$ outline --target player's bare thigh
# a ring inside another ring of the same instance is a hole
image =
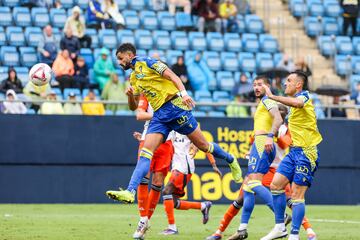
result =
[[[164,182],[165,177],[163,173],[161,172],[154,172],[152,178],[152,184],[158,186],[162,186]]]
[[[247,176],[248,178],[248,180],[257,180],[262,181],[264,174],[260,173],[252,173]]]
[[[149,133],[151,134],[147,134],[145,137],[143,148],[145,148],[149,150],[154,153],[155,151],[160,145],[163,141],[163,135],[160,133]]]
[[[273,190],[284,190],[286,186],[289,182],[289,180],[283,175],[277,172],[276,172],[273,179],[271,184],[270,185],[270,189]]]
[[[164,188],[163,191],[163,195],[168,195],[173,194],[176,188],[171,182],[168,182]]]
[[[293,182],[291,188],[292,192],[291,197],[293,199],[302,200],[300,199],[305,199],[305,194],[308,188],[309,187],[305,186],[297,185],[297,184]]]
[[[202,151],[207,152],[209,147],[209,144],[205,138],[199,126],[197,126],[197,127],[193,132],[186,136],[190,139],[190,140],[196,147]]]

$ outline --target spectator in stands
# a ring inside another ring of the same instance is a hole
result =
[[[113,19],[109,18],[109,15],[104,13],[101,8],[101,3],[97,0],[89,0],[89,5],[87,9],[87,24],[95,24],[95,25],[98,29],[103,24],[107,27],[109,26],[115,30],[117,30],[117,25],[115,21]]]
[[[0,92],[4,93],[4,94],[10,89],[14,90],[17,93],[22,93],[23,89],[22,83],[19,78],[18,80],[17,74],[14,68],[10,67],[8,71],[8,78],[2,81],[0,85]]]
[[[220,4],[219,13],[222,19],[222,28],[223,32],[238,32],[237,13],[237,8],[235,4],[234,5],[233,0],[225,0],[221,5]]]
[[[295,70],[295,66],[291,58],[288,57],[288,55],[284,54],[282,60],[278,63],[277,67],[288,71],[289,72],[293,72]]]
[[[117,26],[117,29],[122,28],[124,28],[125,24],[125,22],[124,18],[120,12],[118,8],[117,2],[113,0],[103,0],[102,9],[103,12],[109,16],[109,18],[116,22]]]
[[[248,117],[250,116],[249,112],[249,108],[245,106],[241,106],[240,104],[246,100],[242,97],[244,96],[237,95],[234,99],[226,108],[226,113],[228,117]]]
[[[6,93],[6,101],[3,102],[3,113],[8,114],[25,114],[27,111],[27,109],[25,105],[21,102],[13,102],[17,100],[18,100],[16,92],[12,89],[8,89]]]
[[[30,8],[37,7],[43,7],[50,8],[52,5],[52,0],[51,2],[48,0],[22,0],[21,2],[20,0],[21,6]]]
[[[80,104],[75,102],[76,100],[76,96],[74,92],[70,92],[68,96],[68,99],[70,102],[65,103],[64,108],[64,113],[68,115],[82,115],[82,111],[81,106]]]
[[[335,117],[346,118],[346,112],[344,108],[331,108],[330,113],[331,111],[331,117]],[[340,101],[340,97],[338,96],[334,96],[333,99],[333,105],[339,105]],[[328,114],[328,110],[326,110],[325,113]]]
[[[54,3],[54,7],[57,9],[62,9],[63,8],[62,4],[60,0],[56,0]]]
[[[92,40],[90,36],[85,34],[86,28],[83,16],[81,16],[81,9],[77,6],[75,6],[72,10],[72,15],[68,17],[65,24],[64,29],[66,29],[70,28],[72,31],[73,36],[78,38],[80,42],[81,47],[86,48],[90,48]]]
[[[219,14],[219,9],[218,4],[217,4],[211,0],[196,0],[193,4],[193,12],[194,14],[199,16],[198,25],[198,30],[201,32],[210,31],[214,31],[221,32],[221,20]]]
[[[240,75],[240,79],[236,81],[236,82],[232,91],[232,95],[234,96],[241,95],[244,100],[249,101],[254,101],[255,97],[253,90],[253,87],[251,81],[250,83],[248,77],[245,73],[241,73]]]
[[[355,104],[360,105],[360,82],[358,82],[356,88],[356,92],[354,92],[351,96],[351,100],[355,100]]]
[[[152,6],[154,7],[152,7],[154,11],[161,11],[165,10],[166,5],[166,1],[164,0],[152,0]]]
[[[343,19],[344,17],[343,26],[343,35],[347,35],[347,32],[350,25],[351,25],[353,35],[356,36],[357,34],[357,19],[360,7],[360,0],[340,0],[340,4],[343,10]]]
[[[108,57],[110,54],[109,50],[105,48],[102,48],[99,56],[94,65],[94,73],[96,82],[99,84],[101,90],[103,89],[105,85],[110,79],[111,74],[115,72],[115,69],[113,65],[112,60]]]
[[[65,34],[62,38],[60,42],[60,49],[63,50],[65,49],[69,51],[71,61],[72,59],[75,64],[77,56],[79,55],[81,46],[80,45],[80,41],[76,38],[78,37],[73,36],[72,31],[73,30],[69,27],[70,28],[65,29]]]
[[[178,76],[179,76],[183,83],[187,91],[188,90],[192,90],[192,88],[189,81],[188,76],[186,65],[184,63],[184,58],[183,56],[179,56],[177,59],[177,61],[171,68],[174,73]]]
[[[40,111],[41,114],[46,114],[48,115],[53,114],[57,114],[59,115],[64,114],[64,110],[62,104],[59,102],[57,102],[57,97],[55,92],[53,91],[52,91],[48,94],[47,99],[48,101],[43,103],[41,106]]]
[[[118,76],[116,73],[112,73],[114,74],[111,74],[111,81],[108,81],[105,86],[103,90],[101,95],[102,99],[112,101],[122,101],[127,102],[127,97],[125,93],[126,85],[125,83],[121,83],[119,80]],[[119,110],[129,110],[129,109],[127,105],[107,104],[106,106],[106,110],[110,110],[114,113]]]
[[[51,88],[50,84],[46,84],[46,85],[40,87],[35,85],[30,81],[24,86],[23,93],[29,98],[33,101],[40,101],[46,99],[47,95],[51,92]],[[32,103],[31,108],[35,110],[36,111],[38,111],[41,105],[40,103]]]
[[[84,99],[84,103],[82,105],[83,114],[86,115],[105,115],[105,109],[103,104],[98,102],[97,102],[95,94],[91,89],[88,94]]]
[[[70,57],[70,55],[67,49],[65,49],[59,53],[55,61],[54,61],[52,69],[53,69],[55,76],[55,78],[59,83],[61,89],[64,90],[64,88],[72,88],[74,85],[74,81],[73,77],[74,73],[74,66],[73,62]]]
[[[207,64],[202,58],[202,56],[200,53],[196,53],[194,57],[189,58],[187,62],[186,62],[188,77],[190,83],[192,88],[194,91],[201,90],[208,90],[208,83],[211,81],[215,81],[213,73],[212,73]]]
[[[38,51],[40,54],[40,61],[49,65],[52,66],[52,65],[54,61],[57,56],[57,54],[59,47],[59,43],[55,37],[52,32],[52,28],[49,24],[44,28],[43,33],[43,37],[39,42],[38,47]]]
[[[308,76],[311,76],[312,74],[312,72],[308,65],[305,61],[304,57],[303,57],[299,59],[298,60],[295,64],[295,70],[299,70],[303,72]]]
[[[235,3],[237,7],[238,11],[238,13],[243,15],[246,14],[249,7],[248,2],[247,0],[236,0]]]
[[[284,90],[282,82],[282,79],[279,77],[277,76],[273,79],[272,80],[271,89],[274,94],[277,95],[284,96]]]
[[[88,68],[83,57],[79,56],[77,59],[75,67],[74,80],[75,86],[81,90],[81,92],[84,88],[88,88],[90,84],[89,83],[88,72]]]
[[[175,15],[177,6],[178,7],[182,7],[184,8],[184,12],[190,14],[191,12],[191,4],[189,0],[167,0],[168,8],[169,8],[169,12],[173,15]]]

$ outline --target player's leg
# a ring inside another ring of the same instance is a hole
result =
[[[162,234],[169,235],[178,233],[175,221],[174,212],[174,204],[173,193],[175,189],[175,187],[173,183],[172,182],[174,179],[173,175],[175,175],[174,171],[173,171],[169,181],[163,190],[163,202],[165,211],[167,216],[168,224],[168,228],[163,231]]]
[[[150,220],[160,199],[161,191],[166,175],[165,176],[163,172],[155,172],[153,175],[151,189],[148,198],[148,204],[147,211],[148,209],[147,215],[149,220]]]
[[[292,186],[292,218],[293,218],[292,222],[291,233],[289,239],[299,239],[299,233],[302,222],[305,215],[305,201],[304,197],[307,189],[309,187],[305,186],[301,186],[294,183],[293,183]]]

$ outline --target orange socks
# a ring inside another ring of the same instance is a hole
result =
[[[304,217],[302,223],[303,228],[306,230],[309,228],[311,228],[311,225],[308,219],[306,218],[308,217]]]
[[[163,198],[163,202],[166,214],[167,214],[168,222],[169,226],[171,224],[175,224],[174,211],[174,205],[173,196],[171,195],[164,195]]]
[[[220,223],[218,230],[221,230],[219,231],[224,232],[232,220],[238,213],[240,210],[240,208],[237,208],[233,205],[235,204],[231,204],[224,215],[223,218]]]
[[[181,210],[196,209],[201,209],[201,202],[197,202],[183,201],[180,200],[179,202],[179,206],[176,208]]]
[[[154,212],[157,205],[158,204],[161,193],[161,186],[152,185],[151,188],[147,201],[147,213],[148,219],[150,219]]]
[[[148,185],[149,179],[145,178],[143,178],[140,185],[138,187],[137,192],[138,208],[140,216],[143,217],[147,216],[147,208],[148,190]]]

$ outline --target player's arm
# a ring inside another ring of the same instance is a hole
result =
[[[125,92],[128,97],[128,105],[130,110],[135,111],[137,109],[139,101],[139,96],[141,95],[135,94],[134,95],[134,91],[133,87],[129,86],[126,90]]]
[[[149,104],[146,97],[142,94],[141,94],[139,99],[136,116],[137,120],[142,121],[152,120],[153,114],[148,112],[148,108]]]
[[[213,155],[209,153],[206,153],[206,156],[210,163],[214,171],[220,175],[221,177],[222,175],[222,173],[218,168],[216,164],[216,161]]]
[[[297,108],[301,108],[304,106],[304,102],[303,99],[299,98],[291,97],[279,96],[273,95],[269,87],[265,85],[263,85],[263,87],[265,90],[267,96],[271,99],[278,102],[288,106]]]
[[[278,131],[283,121],[277,105],[269,110],[269,112],[273,118],[273,121],[271,130],[268,134],[268,136],[265,142],[265,149],[268,153],[269,152],[273,150],[273,139],[275,135]]]

